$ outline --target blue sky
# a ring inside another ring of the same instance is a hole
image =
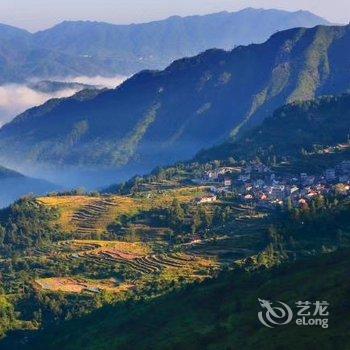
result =
[[[64,20],[96,20],[123,24],[137,22],[144,22],[163,18],[173,15],[180,15],[203,14],[225,10],[234,11],[247,7],[266,8],[276,8],[292,10],[306,9],[337,23],[348,23],[350,19],[350,0],[174,0],[170,1],[166,0],[0,0],[0,22],[10,24],[33,31],[46,28]]]

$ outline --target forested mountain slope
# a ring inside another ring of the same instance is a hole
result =
[[[264,120],[262,124],[252,130],[246,132],[237,140],[233,142],[226,142],[221,145],[200,152],[196,158],[200,160],[224,159],[229,157],[244,158],[252,158],[259,156],[264,158],[276,156],[290,156],[297,157],[307,153],[315,153],[320,152],[330,146],[349,143],[350,121],[350,94],[344,94],[340,96],[325,96],[317,99],[306,101],[299,101],[288,104],[276,110],[272,116]]]
[[[348,91],[350,87],[348,64],[350,57],[350,26],[319,27],[309,29],[300,28],[277,33],[263,44],[238,47],[232,51],[210,50],[198,56],[177,61],[163,71],[145,71],[136,75],[114,90],[91,93],[81,93],[72,98],[51,101],[40,107],[34,108],[19,116],[0,130],[0,161],[17,169],[26,166],[39,169],[64,167],[86,169],[123,167],[127,165],[144,170],[150,169],[157,165],[168,164],[178,160],[191,158],[197,151],[223,141],[231,135],[236,135],[241,128],[257,124],[272,114],[275,109],[289,102],[309,99],[326,94],[337,94]]]

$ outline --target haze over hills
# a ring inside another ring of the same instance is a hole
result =
[[[286,103],[327,94],[338,94],[350,90],[349,67],[350,26],[317,27],[293,29],[275,34],[266,43],[237,48],[230,52],[219,50],[210,50],[195,57],[178,60],[163,71],[145,71],[136,75],[114,90],[78,95],[72,98],[51,101],[40,107],[29,110],[0,130],[0,161],[14,169],[34,168],[39,172],[45,169],[123,169],[127,166],[146,171],[156,166],[190,158],[201,149],[223,141],[243,127],[259,123],[276,109]]]
[[[310,27],[320,24],[330,24],[326,20],[306,11],[291,12],[272,10],[253,9],[249,8],[235,13],[224,12],[202,16],[180,17],[176,16],[160,21],[143,24],[119,25],[96,22],[64,22],[50,29],[32,34],[27,31],[4,25],[0,25],[0,84],[11,82],[21,82],[29,78],[36,77],[47,79],[54,77],[86,75],[90,76],[99,75],[129,75],[143,69],[154,69],[163,68],[176,59],[186,56],[191,56],[213,47],[225,49],[231,49],[236,45],[263,42],[272,34],[277,31],[297,27]]]
[[[36,194],[38,195],[47,193],[51,191],[57,190],[61,189],[59,187],[53,184],[46,181],[27,177],[19,173],[9,169],[0,166],[0,208],[8,205],[20,197],[31,194]]]

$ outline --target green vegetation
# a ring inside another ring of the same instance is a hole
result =
[[[30,348],[37,349],[46,349],[49,344],[50,349],[165,349],[229,349],[234,348],[275,350],[280,349],[317,349],[322,343],[322,348],[332,350],[349,348],[349,323],[347,298],[350,286],[347,276],[350,266],[349,249],[335,253],[284,265],[270,270],[260,270],[250,273],[239,270],[222,274],[216,279],[192,286],[149,302],[130,303],[104,308],[86,317],[68,322],[56,328],[45,331],[35,337]],[[264,298],[274,301],[281,300],[292,306],[299,300],[325,300],[330,302],[329,328],[313,327],[302,327],[291,324],[271,330],[258,323],[257,314],[260,309],[257,298]]]
[[[107,321],[107,330],[113,322],[122,330],[130,322],[136,323],[134,329],[117,338],[111,336],[106,344],[123,348],[140,326],[133,319],[134,312],[143,317],[153,307],[165,308],[160,314],[154,316],[160,323],[163,316],[170,320],[169,326],[177,332],[176,338],[169,337],[170,346],[189,344],[196,349],[207,337],[206,332],[210,331],[212,341],[217,343],[218,329],[226,328],[224,342],[234,341],[241,345],[245,341],[243,335],[231,331],[231,325],[237,325],[235,318],[244,320],[253,316],[234,309],[221,321],[214,315],[204,322],[214,321],[213,329],[200,322],[193,325],[197,340],[193,343],[181,329],[185,325],[178,323],[182,316],[180,310],[174,321],[164,314],[178,297],[190,300],[189,308],[195,301],[191,298],[201,293],[209,298],[212,286],[220,295],[225,295],[225,284],[229,281],[235,281],[235,291],[230,290],[242,303],[253,307],[252,299],[240,297],[250,284],[256,290],[255,283],[267,283],[267,278],[272,279],[276,272],[262,272],[262,267],[270,268],[293,260],[335,251],[340,247],[347,247],[350,243],[349,203],[341,197],[337,199],[316,199],[310,207],[299,210],[288,206],[284,211],[262,215],[252,209],[237,208],[229,202],[199,206],[184,201],[186,193],[191,193],[190,189],[181,189],[182,196],[164,199],[164,195],[153,198],[153,205],[127,218],[119,219],[122,227],[115,239],[105,240],[67,240],[67,236],[74,239],[74,233],[60,233],[60,212],[58,204],[60,199],[69,202],[66,196],[22,200],[2,212],[3,235],[8,242],[4,247],[3,258],[0,270],[4,289],[4,321],[1,325],[2,334],[12,330],[22,330],[6,337],[2,345],[6,347],[9,341],[12,346],[38,328],[68,327],[65,334],[70,338],[70,320],[78,318],[74,327],[81,322],[83,328],[90,319],[87,314],[108,304],[115,305],[104,308],[93,316],[103,316],[103,321],[93,325],[103,337],[104,329],[99,329]],[[140,221],[154,228],[160,223],[173,233],[157,241],[155,236],[146,242],[144,237],[129,233],[136,228]],[[237,269],[232,277],[226,274],[213,282],[202,282],[216,276],[221,267]],[[194,306],[189,312],[190,319],[199,312],[210,312],[210,303],[199,311]],[[167,336],[160,334],[146,341],[157,342],[160,349]],[[97,335],[89,346],[99,349],[101,340]],[[72,347],[79,349],[82,345],[68,339]],[[193,289],[186,287],[189,283],[203,283]],[[119,316],[110,320],[110,309]],[[19,249],[26,249],[25,256],[18,255]],[[179,295],[161,297],[180,290]],[[162,202],[164,206],[157,207],[156,199]],[[51,207],[47,201],[56,202],[56,207]],[[238,269],[243,269],[250,272],[250,277]],[[62,337],[57,340],[57,346],[61,346],[60,341],[67,338]],[[142,343],[135,343],[135,347],[145,347]],[[192,236],[198,241],[191,244]],[[230,323],[224,327],[221,322]],[[289,270],[294,274],[292,265]],[[128,229],[125,235],[123,227]],[[143,305],[139,300],[146,300]],[[13,225],[16,221],[16,231]]]
[[[346,159],[349,153],[346,147],[349,143],[350,121],[350,95],[346,94],[338,97],[334,96],[323,97],[318,99],[300,102],[294,102],[278,109],[271,118],[267,118],[260,126],[243,134],[238,141],[223,144],[217,147],[199,153],[196,160],[205,161],[216,159],[227,159],[232,156],[235,160],[245,159],[243,160],[258,158],[265,163],[273,165],[289,158],[305,163],[311,171],[323,160],[334,158],[333,162]],[[330,146],[337,146],[338,144],[343,146],[331,150]],[[339,154],[337,159],[334,154]]]
[[[46,242],[51,242],[58,238],[58,227],[53,225],[53,221],[58,218],[58,214],[54,209],[46,208],[38,203],[33,199],[22,199],[12,205],[8,208],[0,211],[0,254],[9,255],[15,251],[24,251],[31,247],[36,247]]]
[[[213,200],[206,202],[209,192],[218,190],[223,181],[217,182],[215,189],[198,185],[206,171],[230,169],[229,178],[234,180],[247,169],[247,165],[266,163],[274,170],[274,181],[282,172],[291,177],[304,166],[308,169],[321,168],[348,158],[349,144],[347,135],[350,99],[347,95],[302,102],[295,102],[280,109],[257,129],[248,132],[235,142],[201,153],[196,161],[157,169],[148,176],[135,178],[124,184],[109,189],[110,194],[71,192],[36,198],[24,198],[0,212],[0,275],[2,286],[0,293],[0,334],[3,338],[0,348],[34,348],[91,349],[164,349],[226,349],[234,347],[250,349],[295,349],[314,348],[321,342],[325,349],[342,349],[348,346],[347,306],[345,302],[349,287],[346,278],[349,269],[350,223],[350,206],[347,182],[327,186],[328,191],[313,193],[307,201],[286,197],[277,205],[242,200],[237,190],[219,192]],[[259,324],[256,316],[259,309],[258,298],[284,301],[292,305],[300,299],[327,300],[332,304],[329,329],[288,325],[271,331]],[[137,132],[145,132],[148,126],[156,122],[156,109],[145,114],[144,124],[140,124]],[[77,134],[88,129],[83,122],[76,130]],[[271,177],[272,171],[261,170],[264,176]],[[260,166],[250,171],[259,173]],[[286,126],[297,126],[287,131]]]

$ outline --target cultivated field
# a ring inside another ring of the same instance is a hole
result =
[[[153,192],[145,192],[134,197],[124,196],[55,196],[41,197],[36,200],[46,206],[57,208],[60,214],[59,223],[63,231],[69,233],[90,234],[106,232],[109,225],[116,221],[123,215],[131,216],[143,211],[159,208],[163,208],[169,206],[175,197],[181,203],[190,202],[196,197],[204,193],[207,189],[203,187],[194,187],[190,188],[183,188],[179,189]]]
[[[56,277],[54,278],[46,278],[38,279],[35,281],[38,287],[43,290],[54,292],[77,293],[99,293],[102,291],[106,291],[114,293],[118,293],[126,291],[134,286],[130,284],[123,284],[119,285],[116,281],[112,280],[89,280],[81,278]]]
[[[142,243],[111,241],[82,240],[60,241],[53,249],[55,253],[39,252],[41,258],[55,264],[60,261],[67,267],[64,277],[39,278],[35,282],[36,288],[46,291],[73,293],[99,293],[104,290],[114,293],[120,293],[135,287],[142,288],[156,281],[160,283],[168,283],[182,281],[199,281],[211,275],[219,266],[215,259],[186,253],[169,251],[160,253],[153,250],[151,246]],[[95,270],[105,274],[110,274],[109,278],[87,278],[82,270],[78,276],[73,274],[74,266],[86,266],[90,271]],[[117,280],[111,280],[112,276],[118,275],[118,271],[122,273]],[[113,271],[112,275],[107,271]]]

